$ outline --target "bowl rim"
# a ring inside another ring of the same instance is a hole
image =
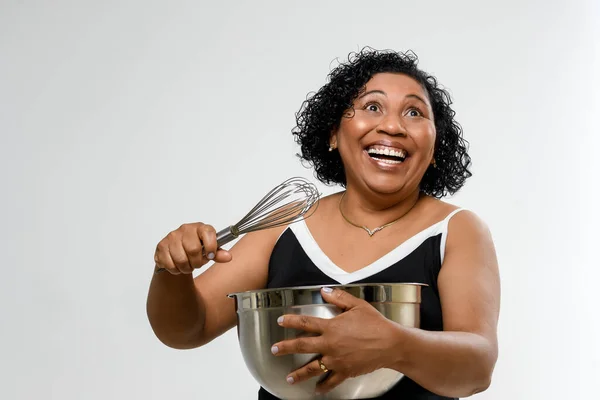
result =
[[[395,282],[393,283],[359,283],[343,284],[321,285],[311,285],[297,286],[273,288],[257,289],[229,293],[226,297],[234,298],[240,295],[256,294],[261,293],[270,293],[278,291],[295,290],[312,290],[319,291],[324,287],[336,288],[370,287],[393,286],[397,287],[400,286],[414,286],[429,287],[429,284],[414,282]]]

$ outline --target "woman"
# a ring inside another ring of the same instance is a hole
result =
[[[159,340],[173,348],[192,348],[204,345],[236,325],[236,314],[228,293],[274,287],[379,282],[420,282],[428,285],[422,292],[421,329],[405,328],[389,321],[366,303],[340,290],[322,289],[323,298],[347,311],[330,320],[284,315],[280,325],[320,334],[273,344],[274,357],[297,352],[319,353],[324,356],[287,376],[289,385],[323,373],[321,366],[332,373],[317,389],[325,393],[348,378],[384,367],[398,370],[407,376],[381,399],[438,399],[466,397],[488,388],[498,353],[496,332],[500,294],[497,262],[491,235],[483,222],[473,213],[440,200],[444,195],[458,191],[470,175],[470,160],[447,93],[439,87],[435,79],[418,69],[416,55],[365,49],[332,71],[329,82],[302,105],[293,134],[301,147],[301,157],[315,168],[317,177],[324,183],[342,185],[346,190],[323,198],[315,213],[304,222],[245,235],[230,251],[217,248],[214,227],[201,223],[185,224],[165,237],[156,247],[155,266],[170,271],[153,276],[148,298],[148,317]],[[191,273],[211,260],[217,263],[194,279]],[[258,399],[275,399],[262,388]]]

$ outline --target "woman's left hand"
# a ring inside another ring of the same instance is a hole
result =
[[[317,392],[326,393],[348,378],[362,375],[393,364],[396,344],[399,334],[400,326],[389,320],[367,302],[357,298],[342,290],[324,288],[321,292],[326,301],[339,307],[344,312],[331,319],[325,319],[302,315],[284,315],[279,320],[280,326],[317,334],[319,336],[307,336],[275,343],[271,351],[277,356],[300,353],[317,353],[322,355],[321,362],[330,372],[329,376],[317,386]],[[319,360],[315,360],[288,375],[288,382],[296,383],[324,374]]]

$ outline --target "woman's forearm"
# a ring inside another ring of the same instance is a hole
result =
[[[438,332],[402,327],[396,327],[400,330],[394,352],[396,357],[392,367],[401,372],[425,388],[439,395],[450,397],[466,397],[486,390],[490,384],[492,374],[497,356],[496,346],[483,336],[467,332]]]
[[[201,299],[196,290],[192,274],[178,275],[172,275],[166,271],[154,275],[150,285],[147,301],[147,313],[151,327],[159,340],[168,346],[180,349],[188,349],[201,345],[201,335],[203,328],[205,316],[204,307]]]

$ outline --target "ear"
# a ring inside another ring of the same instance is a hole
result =
[[[331,133],[329,143],[329,147],[333,149],[336,149],[338,146],[338,135],[337,130],[333,130]]]

